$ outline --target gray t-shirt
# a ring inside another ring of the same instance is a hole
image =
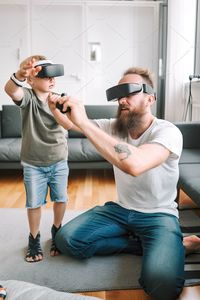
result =
[[[22,139],[21,156],[21,160],[32,165],[39,166],[48,166],[57,162],[67,159],[68,154],[67,139],[67,132],[57,123],[52,114],[49,108],[48,103],[44,103],[43,101],[39,100],[33,90],[29,88],[24,88],[24,97],[21,102],[14,102],[19,105],[21,109],[22,121]]]
[[[172,214],[178,217],[177,203],[175,201],[177,193],[177,185],[179,174],[178,162],[182,151],[182,135],[179,129],[174,125],[168,121],[155,118],[150,127],[137,139],[132,139],[130,136],[123,141],[137,147],[143,144],[152,143],[157,143],[162,145],[168,149],[171,153],[166,161],[160,165],[145,172],[139,176],[135,177],[124,172],[115,166],[114,167],[114,172],[118,197],[117,202],[122,206],[126,208],[146,213],[157,213],[159,212]],[[101,129],[112,135],[112,131],[114,119],[110,120],[105,120],[95,120]]]

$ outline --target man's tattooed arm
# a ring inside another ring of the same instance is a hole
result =
[[[124,154],[125,156],[122,158],[119,159],[122,160],[126,159],[131,155],[131,151],[129,149],[127,145],[123,144],[117,144],[114,146],[115,152],[116,152],[120,154]]]

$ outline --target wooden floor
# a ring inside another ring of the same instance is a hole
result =
[[[116,199],[116,192],[112,170],[70,170],[68,191],[69,199],[67,209],[73,209],[77,210],[82,209],[88,209],[96,205],[100,205],[107,201]],[[18,170],[0,170],[0,208],[23,208],[25,201],[25,193],[23,183],[22,171]],[[151,298],[145,294],[143,290],[127,290],[123,291],[112,291],[92,292],[82,293],[82,295],[88,295],[97,297],[104,300],[150,300]],[[195,287],[185,288],[179,300],[200,300],[200,286]],[[181,195],[182,203],[190,203],[191,201],[183,192]],[[49,200],[46,207],[51,207],[52,205]]]

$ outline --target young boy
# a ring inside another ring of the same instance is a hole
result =
[[[54,202],[53,206],[54,218],[51,230],[52,240],[50,255],[55,256],[59,254],[54,242],[55,236],[58,230],[61,226],[66,207],[67,195],[66,191],[67,187],[69,170],[68,169],[67,157],[68,153],[67,142],[64,129],[58,124],[52,114],[47,101],[48,96],[53,90],[55,86],[55,77],[64,75],[63,65],[54,64],[43,56],[37,54],[26,59],[21,63],[18,71],[11,76],[5,86],[5,91],[20,108],[22,117],[22,136],[21,161],[23,168],[25,191],[26,189],[26,203],[30,232],[27,252],[25,258],[27,262],[37,262],[43,260],[43,254],[40,243],[40,231],[39,231],[41,215],[41,208],[46,202],[47,193],[49,187],[51,200]],[[73,126],[69,119],[65,128],[68,129]],[[31,86],[31,88],[23,87],[26,82]]]

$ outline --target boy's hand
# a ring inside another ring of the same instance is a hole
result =
[[[69,108],[68,106],[66,110],[64,104],[66,101],[66,96],[63,94],[59,95],[50,93],[48,97],[48,103],[51,110],[52,111],[56,109],[57,109],[61,112],[64,113],[69,112]]]
[[[36,62],[36,59],[32,57],[30,57],[21,62],[20,67],[20,68],[15,74],[16,78],[21,81],[22,81],[28,78],[27,77],[31,76],[35,76],[39,73],[42,68],[41,66],[34,67],[34,63]]]
[[[56,106],[56,105],[61,97],[60,96],[60,95],[49,93],[48,100],[48,104],[51,111],[53,111],[57,109]]]
[[[69,113],[67,115],[68,117],[73,123],[75,125],[80,129],[82,130],[84,128],[84,124],[85,124],[90,121],[87,116],[85,108],[83,103],[80,101],[70,96],[64,96],[66,97],[62,97],[63,111],[69,111]],[[60,101],[59,102],[60,104]]]

